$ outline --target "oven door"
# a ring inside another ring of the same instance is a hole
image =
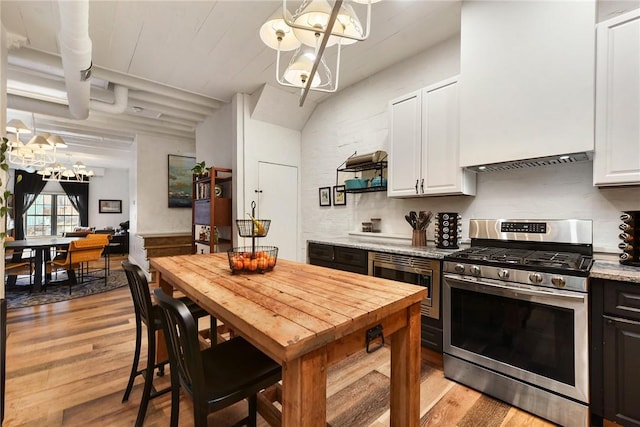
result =
[[[439,305],[440,291],[439,279],[440,271],[438,262],[420,258],[399,257],[392,254],[376,253],[375,254],[369,253],[369,275],[420,286],[427,288],[427,297],[424,298],[421,304],[421,315],[440,320],[440,309]]]
[[[444,324],[444,352],[500,373],[580,401],[588,404],[588,294],[511,283],[506,286],[501,282],[489,279],[481,279],[446,273],[443,280]]]

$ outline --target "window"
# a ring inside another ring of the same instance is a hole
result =
[[[65,232],[72,231],[76,227],[80,225],[79,214],[65,194],[45,194],[41,193],[26,213],[26,236],[29,237],[55,235],[60,235]]]

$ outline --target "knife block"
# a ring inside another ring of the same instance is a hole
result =
[[[454,212],[441,212],[437,214],[434,233],[434,238],[436,242],[436,247],[443,249],[458,249],[459,234],[461,231],[461,216]]]
[[[635,266],[640,266],[640,211],[626,211],[621,214],[620,219],[622,222],[619,227],[621,231],[619,237],[622,242],[617,246],[623,251],[619,256],[619,260],[620,264]]]

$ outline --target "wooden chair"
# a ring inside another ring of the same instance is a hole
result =
[[[5,274],[7,276],[15,276],[27,274],[29,275],[29,292],[32,293],[33,281],[33,272],[34,268],[33,263],[33,256],[26,258],[23,257],[23,249],[18,252],[10,248],[5,248],[5,258],[4,262]],[[4,241],[14,241],[14,237],[8,236]]]
[[[112,236],[108,234],[96,233],[86,234],[86,238],[90,239],[94,239],[103,243],[104,243],[104,248],[102,256],[104,256],[106,273],[108,276],[110,268],[110,252],[109,248],[111,237]]]
[[[154,294],[161,308],[163,329],[169,352],[172,390],[171,427],[177,427],[179,416],[179,384],[193,398],[194,420],[195,427],[205,427],[207,423],[207,415],[247,398],[248,402],[248,416],[236,424],[256,427],[257,409],[257,395],[260,391],[277,383],[281,378],[281,366],[241,337],[237,337],[200,352],[197,325],[193,317],[184,303],[165,294],[161,288],[154,290]]]
[[[67,270],[69,286],[69,293],[71,293],[71,289],[73,285],[77,285],[76,269],[80,269],[82,280],[84,280],[84,270],[82,270],[83,263],[88,263],[100,260],[105,245],[102,240],[86,239],[79,239],[71,242],[66,250],[59,250],[57,256],[52,260],[48,261],[47,266],[47,273],[53,270],[62,269]],[[105,268],[104,280],[106,286],[107,280],[107,272]],[[45,287],[51,283],[47,280]]]
[[[168,361],[156,362],[156,332],[162,329],[159,307],[152,303],[149,285],[145,274],[139,266],[127,261],[123,261],[122,266],[126,274],[129,287],[134,304],[136,327],[136,344],[133,362],[127,386],[122,401],[127,401],[132,390],[135,378],[139,375],[144,375],[144,388],[136,422],[137,427],[142,426],[146,413],[149,400],[170,391],[170,387],[158,391],[153,386],[154,369],[158,369],[158,376],[164,375],[164,367]],[[142,337],[142,323],[146,326],[147,334],[147,359],[145,368],[138,370]],[[186,297],[181,300],[187,305],[195,318],[205,317],[209,315],[206,311],[198,306]],[[212,318],[212,325],[215,325],[215,318]]]

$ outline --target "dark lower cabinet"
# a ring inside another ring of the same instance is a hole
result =
[[[640,285],[622,282],[605,280],[593,280],[592,285],[592,305],[591,382],[592,414],[624,426],[640,426]]]
[[[310,242],[308,246],[308,255],[310,264],[367,275],[368,271],[368,253],[366,250],[346,247],[329,245]]]

